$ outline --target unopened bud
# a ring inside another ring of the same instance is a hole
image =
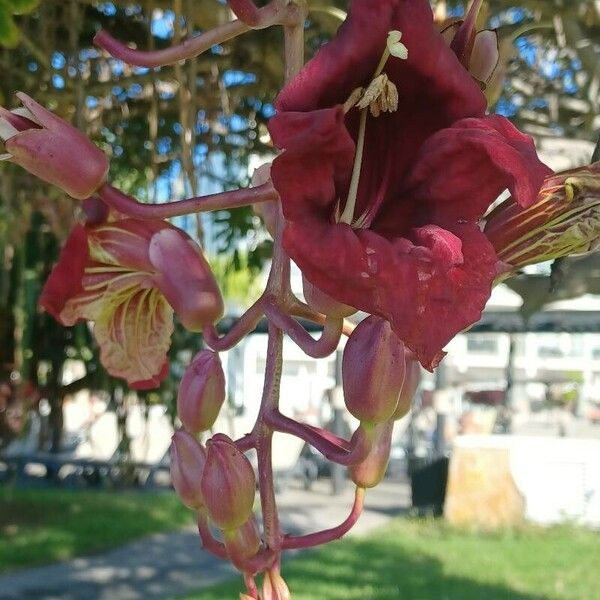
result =
[[[316,287],[303,276],[302,278],[303,288],[303,293],[307,304],[314,310],[327,316],[335,318],[345,318],[355,313],[356,309],[348,305],[339,302],[335,300],[330,296]]]
[[[405,355],[405,361],[406,367],[405,376],[401,391],[399,396],[397,408],[391,418],[393,420],[398,420],[405,416],[410,410],[414,396],[419,385],[421,374],[420,364],[416,358]]]
[[[194,358],[186,370],[180,384],[177,401],[178,415],[186,430],[195,434],[209,429],[213,426],[225,399],[225,379],[219,355],[211,350],[202,350]]]
[[[227,552],[229,558],[236,568],[242,571],[246,571],[247,561],[256,556],[260,548],[261,541],[256,521],[253,515],[248,521],[238,528],[224,531],[224,542]]]
[[[206,460],[206,451],[192,435],[180,429],[173,434],[170,452],[171,464],[170,468],[172,484],[183,503],[190,508],[198,510],[203,508],[204,502],[201,487],[201,481]]]
[[[389,422],[378,424],[375,428],[373,445],[367,457],[363,462],[349,467],[349,474],[351,479],[358,487],[365,488],[371,488],[377,486],[384,478],[389,460],[391,447],[391,440],[394,422],[389,420]]]
[[[24,107],[11,112],[0,106],[0,139],[4,140],[7,153],[0,155],[0,160],[9,160],[19,165],[38,178],[58,187],[74,198],[83,200],[94,194],[105,182],[109,167],[109,163],[105,154],[80,131],[39,104],[22,92],[17,94]]]
[[[290,600],[291,596],[287,585],[281,576],[279,572],[274,569],[267,572],[264,577],[262,591],[262,600]]]
[[[524,209],[511,199],[502,202],[487,218],[484,233],[492,244],[503,266],[504,275],[509,275],[527,265],[535,264],[571,255],[583,254],[595,250],[600,240],[600,162],[588,166],[557,174],[546,179],[534,204]]]
[[[154,281],[175,311],[184,327],[189,330],[199,332],[207,325],[217,321],[223,316],[224,308],[222,295],[211,268],[198,244],[179,230],[164,228],[151,237],[148,252],[150,261],[155,270]]]
[[[359,324],[351,335],[344,350],[342,368],[344,396],[347,409],[353,416],[361,421],[377,423],[387,421],[395,412],[405,376],[405,348],[402,342],[392,330],[388,322],[376,316],[370,316]]]
[[[243,453],[239,451],[230,438],[222,434],[216,434],[207,444],[207,457],[201,483],[201,487],[204,501],[210,517],[217,526],[224,530],[240,527],[251,517],[255,494],[256,481],[254,471],[249,461]]]

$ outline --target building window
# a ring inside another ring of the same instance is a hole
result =
[[[541,358],[562,358],[565,356],[565,352],[560,348],[556,346],[540,346],[538,349],[538,356]]]
[[[487,337],[478,335],[473,335],[467,337],[467,349],[469,353],[480,354],[498,354],[498,338]]]

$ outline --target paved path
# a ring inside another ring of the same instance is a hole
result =
[[[234,576],[234,570],[200,549],[197,535],[193,529],[174,533],[154,535],[104,554],[24,571],[0,577],[0,600],[171,600],[190,591],[219,582]],[[284,530],[298,534],[332,526],[344,519],[352,503],[353,491],[349,485],[342,495],[333,497],[326,483],[319,482],[313,491],[309,492],[291,487],[280,495],[279,504]],[[359,534],[384,524],[390,517],[403,511],[409,506],[410,499],[408,485],[386,482],[367,494],[366,510],[353,531]]]

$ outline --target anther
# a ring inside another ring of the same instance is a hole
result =
[[[395,112],[398,108],[398,92],[394,83],[390,81],[386,74],[384,73],[374,79],[369,86],[358,103],[356,104],[357,108],[361,110],[369,107],[371,113],[373,117],[377,117],[383,112]]]

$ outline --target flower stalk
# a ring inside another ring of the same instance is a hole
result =
[[[105,203],[114,210],[132,218],[143,220],[165,219],[192,214],[196,214],[218,210],[226,210],[277,200],[278,195],[271,182],[254,188],[242,189],[183,200],[169,202],[162,204],[147,204],[141,203],[109,184],[104,185],[98,190],[98,194]]]
[[[42,136],[52,151],[58,138],[70,142],[58,150],[78,148],[91,169],[82,179],[67,170],[55,172],[56,161],[30,154],[24,167],[82,200],[87,223],[76,227],[43,294],[43,306],[65,324],[80,318],[95,321],[105,365],[139,389],[157,387],[169,371],[167,356],[174,312],[187,330],[201,332],[209,348],[196,355],[181,380],[177,410],[183,427],[173,435],[171,458],[172,482],[183,503],[196,512],[200,538],[205,550],[236,565],[247,586],[240,599],[285,600],[291,595],[280,573],[282,551],[322,545],[347,534],[364,509],[365,490],[381,482],[389,457],[394,421],[407,414],[419,382],[421,364],[430,370],[440,361],[445,343],[479,318],[501,264],[502,277],[531,262],[594,249],[600,228],[600,164],[554,176],[537,158],[532,141],[501,117],[485,114],[485,99],[476,80],[495,67],[496,34],[476,31],[476,18],[482,2],[474,0],[466,20],[438,35],[427,0],[390,3],[390,10],[380,10],[384,0],[353,0],[343,31],[304,68],[304,22],[309,9],[305,0],[273,0],[260,9],[252,0],[228,0],[237,19],[157,53],[131,49],[102,31],[95,41],[114,56],[136,65],[152,67],[179,61],[253,29],[282,25],[285,43],[285,86],[275,102],[277,112],[268,125],[280,155],[252,179],[254,187],[157,205],[143,204],[106,183],[107,159],[65,123],[44,112],[41,120],[0,110],[0,134],[9,152],[18,138]],[[255,205],[274,240],[272,264],[265,291],[224,336],[218,332],[224,300],[201,250],[185,233],[165,221],[171,217]],[[282,531],[274,485],[272,441],[276,432],[292,435],[313,446],[328,459],[347,468],[356,486],[354,503],[346,519],[335,527],[296,537]],[[346,408],[361,422],[349,440],[281,414],[280,399],[284,334],[310,357],[321,358],[335,353],[342,335],[347,336],[342,372]],[[235,347],[264,317],[269,327],[263,391],[258,417],[250,433],[235,441],[219,432],[202,445],[197,437],[212,428],[226,399],[225,377],[217,353]],[[301,267],[306,304],[293,296],[290,279],[291,258]],[[484,232],[479,225],[490,205],[506,187],[514,196],[488,215]],[[302,326],[300,317],[324,326],[317,340]],[[360,309],[371,315],[357,326],[345,319]],[[257,453],[257,475],[245,454],[252,449]],[[262,521],[254,514],[257,483]],[[480,182],[464,176],[477,167]]]

